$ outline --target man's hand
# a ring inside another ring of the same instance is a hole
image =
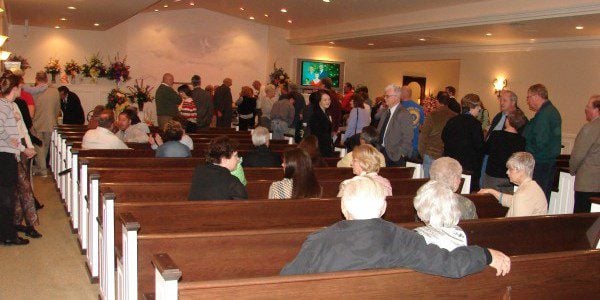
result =
[[[496,276],[500,276],[500,275],[504,276],[510,272],[511,263],[510,258],[503,253],[499,251],[492,249],[487,248],[490,252],[492,257],[492,261],[490,264],[490,266],[496,269]]]

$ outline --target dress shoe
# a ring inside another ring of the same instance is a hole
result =
[[[15,225],[15,229],[20,232],[26,233],[27,231],[27,227],[22,225]]]
[[[17,237],[13,239],[5,240],[2,242],[6,245],[25,245],[29,244],[29,240],[17,236]]]
[[[25,233],[26,236],[33,238],[40,238],[43,236],[32,226],[27,226]]]

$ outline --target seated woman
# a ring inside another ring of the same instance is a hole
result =
[[[418,233],[424,237],[427,244],[434,244],[444,249],[451,251],[458,247],[467,245],[466,233],[457,225],[460,219],[460,212],[456,196],[453,191],[449,189],[447,185],[434,180],[430,180],[418,190],[414,200],[414,206],[418,216],[426,225],[415,229]]]
[[[181,123],[174,121],[169,121],[164,125],[162,134],[162,138],[158,135],[154,138],[150,137],[149,142],[154,146],[159,145],[155,149],[156,154],[155,157],[191,157],[191,152],[189,148],[181,142],[182,137],[184,133]]]
[[[482,189],[477,193],[488,193],[497,198],[502,205],[509,208],[506,217],[515,217],[526,216],[543,215],[547,214],[548,204],[544,193],[540,186],[531,178],[534,170],[535,162],[534,158],[529,152],[515,152],[508,160],[506,164],[508,176],[511,182],[519,186],[514,195],[506,194],[493,189]]]
[[[370,145],[361,145],[355,147],[353,151],[353,158],[352,163],[353,173],[358,176],[367,176],[373,179],[381,185],[384,189],[386,196],[392,196],[392,188],[389,180],[383,177],[378,174],[381,163],[380,152],[374,147]],[[337,197],[339,197],[343,194],[344,184],[343,182],[340,186],[340,190]]]
[[[194,173],[188,199],[193,201],[198,200],[247,199],[247,193],[245,188],[238,178],[232,175],[231,171],[235,170],[238,164],[239,159],[237,149],[239,144],[225,136],[220,136],[211,141],[206,152],[206,164],[198,166]]]
[[[321,187],[316,178],[309,155],[304,150],[296,148],[288,151],[284,153],[284,160],[282,165],[284,170],[284,180],[273,182],[269,189],[268,199],[287,199],[310,198],[317,198],[321,196],[322,192]]]
[[[317,137],[313,135],[309,135],[304,137],[300,143],[299,142],[298,148],[305,150],[310,156],[313,167],[326,167],[328,166],[324,159],[323,159],[319,150],[319,144]]]
[[[252,142],[255,147],[255,149],[245,155],[242,164],[243,167],[277,167],[281,166],[282,161],[280,155],[271,151],[269,147],[269,140],[270,134],[268,129],[262,126],[258,126],[253,130],[252,135]]]
[[[190,151],[194,150],[194,145],[193,141],[189,135],[187,135],[185,130],[181,122],[178,121],[182,119],[179,117],[175,117],[172,121],[180,124],[179,126],[183,129],[183,133],[181,139],[180,137],[179,142],[188,147]],[[148,136],[148,140],[152,149],[155,150],[164,143],[164,142],[160,134],[153,133],[155,134],[150,133]],[[164,127],[166,126],[163,126],[163,133],[164,131]],[[184,120],[181,121],[185,122]]]
[[[476,208],[472,201],[462,195],[456,193],[459,188],[461,183],[462,167],[458,161],[449,157],[442,157],[433,161],[430,168],[430,179],[443,183],[455,193],[461,214],[460,218],[461,220],[478,219]]]
[[[363,128],[360,134],[360,145],[364,145],[366,144],[371,146],[376,147],[377,142],[379,137],[379,134],[376,128],[372,126],[368,126]],[[353,156],[352,152],[348,152],[337,164],[337,167],[342,168],[351,168],[352,166]],[[385,161],[385,157],[378,150],[378,155],[380,159],[380,167],[386,167]]]
[[[409,268],[422,272],[447,277],[458,278],[482,271],[489,265],[497,270],[496,275],[506,275],[510,269],[510,258],[501,252],[477,246],[465,246],[448,251],[435,245],[428,245],[423,237],[414,231],[400,227],[393,223],[380,219],[386,209],[385,191],[376,181],[366,176],[358,176],[346,181],[341,200],[341,210],[346,219],[310,235],[303,244],[296,258],[285,266],[279,274],[284,275],[304,274],[352,270],[359,270],[385,268]]]

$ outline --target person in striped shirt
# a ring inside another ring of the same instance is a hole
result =
[[[188,85],[186,84],[179,86],[178,92],[182,100],[179,110],[182,117],[188,122],[184,125],[187,132],[195,132],[197,125],[197,108],[194,101],[192,97],[192,91]]]

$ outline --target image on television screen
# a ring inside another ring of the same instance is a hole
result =
[[[302,70],[301,77],[302,79],[301,84],[304,86],[318,86],[323,78],[327,77],[331,78],[333,83],[333,87],[339,87],[340,75],[340,63],[331,63],[315,61],[302,61]]]

